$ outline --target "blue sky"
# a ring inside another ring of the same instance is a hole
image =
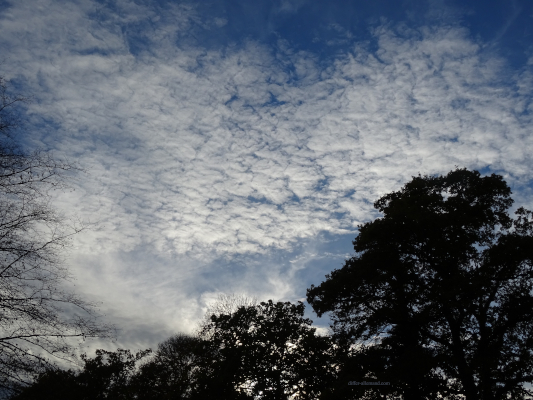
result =
[[[74,181],[74,191],[58,195],[54,203],[67,213],[95,223],[95,228],[77,236],[69,261],[79,292],[102,303],[101,311],[121,328],[117,343],[97,346],[138,348],[152,346],[177,331],[191,332],[207,307],[219,294],[242,293],[263,300],[304,300],[306,287],[321,282],[325,274],[338,267],[353,251],[351,244],[359,224],[378,216],[371,205],[380,195],[398,189],[415,174],[444,174],[457,166],[502,174],[512,187],[517,204],[532,208],[533,1],[241,1],[92,1],[26,0],[0,2],[0,72],[17,92],[34,97],[26,109],[19,143],[27,149],[43,148],[80,163],[88,172]]]

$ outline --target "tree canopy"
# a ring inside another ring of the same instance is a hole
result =
[[[172,399],[209,399],[206,393],[216,391],[211,378],[213,371],[212,366],[218,355],[211,343],[198,337],[181,334],[177,334],[159,344],[154,356],[147,362],[142,365],[131,381],[131,390],[136,394],[135,398],[141,400],[157,399],[161,400]]]
[[[333,369],[331,357],[329,337],[319,336],[311,326],[312,321],[303,317],[304,313],[304,303],[293,304],[289,302],[274,302],[270,300],[256,306],[240,307],[234,312],[230,314],[212,315],[211,324],[204,327],[205,332],[209,332],[209,339],[219,352],[215,375],[220,381],[231,382],[233,387],[254,398],[281,400],[290,398],[301,399],[315,399],[333,378]]]
[[[331,314],[335,336],[339,341],[350,345],[351,359],[346,362],[344,376],[353,380],[368,378],[391,382],[387,392],[407,399],[433,399],[438,397],[476,399],[524,399],[533,392],[523,386],[533,381],[533,228],[532,213],[522,208],[517,210],[513,219],[508,213],[513,202],[510,189],[500,175],[482,176],[476,171],[457,169],[444,176],[416,176],[400,190],[383,196],[374,205],[384,216],[360,226],[360,231],[353,243],[356,254],[345,262],[344,266],[328,275],[322,284],[308,288],[308,300],[319,316],[325,313]],[[365,389],[364,397],[377,398],[385,393],[376,388]]]
[[[34,384],[26,388],[11,400],[64,399],[103,399],[114,400],[127,399],[150,400],[179,399],[197,400],[298,399],[316,399],[333,381],[335,374],[330,338],[316,335],[310,320],[303,318],[304,307],[302,303],[296,304],[269,301],[253,306],[243,306],[228,314],[213,314],[209,325],[205,325],[200,336],[176,335],[161,343],[153,355],[140,365],[135,364],[147,355],[148,351],[139,352],[135,355],[125,349],[114,352],[98,350],[94,358],[83,357],[85,367],[79,372],[53,369],[39,375]]]
[[[140,351],[135,354],[128,350],[119,349],[114,352],[102,350],[96,350],[96,356],[92,358],[82,355],[84,365],[82,371],[64,370],[56,368],[41,372],[33,384],[25,388],[10,399],[13,400],[70,400],[74,399],[85,400],[128,400],[139,397],[137,391],[137,386],[132,384],[132,379],[137,372],[137,363],[149,354],[149,350]],[[163,398],[154,396],[149,399],[161,399]]]

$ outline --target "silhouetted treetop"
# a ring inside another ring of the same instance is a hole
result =
[[[355,256],[345,262],[344,266],[328,275],[323,283],[308,290],[308,300],[318,314],[331,313],[336,339],[359,345],[352,356],[368,366],[365,373],[383,381],[390,380],[395,393],[407,399],[434,399],[438,394],[447,398],[486,399],[522,398],[532,391],[523,386],[533,380],[533,225],[531,212],[520,207],[512,219],[508,212],[513,202],[510,189],[501,176],[495,174],[483,177],[476,171],[457,169],[444,176],[416,176],[400,190],[384,196],[374,204],[384,216],[360,226],[360,232],[354,241]]]

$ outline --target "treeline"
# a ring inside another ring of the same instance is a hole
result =
[[[69,275],[61,256],[72,236],[84,230],[84,224],[72,224],[51,206],[49,190],[67,187],[69,173],[82,171],[78,166],[41,151],[21,152],[13,135],[17,119],[11,108],[27,99],[9,96],[4,82],[0,77],[0,394],[13,400],[32,399],[330,399],[481,400],[526,399],[533,395],[529,385],[533,384],[533,213],[520,207],[511,215],[511,191],[501,175],[481,176],[480,172],[457,168],[444,176],[417,176],[399,190],[379,198],[373,205],[383,216],[360,226],[358,235],[353,242],[355,255],[329,274],[320,285],[308,288],[307,300],[317,314],[330,316],[332,335],[319,336],[304,315],[304,305],[277,302],[245,303],[212,309],[197,336],[178,335],[160,344],[155,351],[97,351],[95,357],[84,356],[82,370],[61,370],[50,359],[76,362],[73,340],[91,337],[112,338],[114,328],[100,324],[96,307],[62,288]]]
[[[240,307],[230,314],[213,315],[196,336],[177,335],[160,344],[152,355],[149,350],[133,353],[128,350],[118,350],[114,352],[98,350],[95,358],[83,357],[84,368],[80,371],[54,369],[41,374],[32,385],[26,388],[11,400],[66,399],[205,399],[315,399],[332,385],[335,378],[335,364],[331,338],[317,335],[309,320],[303,317],[304,307],[302,303],[295,304],[269,301],[252,306]]]

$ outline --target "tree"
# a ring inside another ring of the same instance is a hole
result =
[[[96,356],[92,358],[82,355],[84,366],[82,370],[77,372],[70,370],[50,369],[40,374],[33,384],[25,388],[10,400],[70,400],[74,399],[85,400],[126,400],[138,398],[135,387],[131,382],[136,371],[137,363],[149,354],[150,350],[140,351],[133,355],[129,350],[119,349],[115,352],[100,350],[96,350]],[[156,400],[161,397],[151,397]]]
[[[82,223],[72,223],[52,207],[50,191],[54,189],[66,189],[68,174],[81,170],[78,166],[67,161],[55,160],[51,154],[40,151],[27,153],[20,150],[13,138],[13,130],[16,120],[12,107],[25,99],[21,97],[11,97],[7,95],[5,82],[0,77],[0,389],[10,392],[17,386],[28,384],[35,374],[51,366],[50,356],[74,361],[72,338],[109,337],[112,333],[112,328],[98,323],[95,305],[64,289],[64,284],[71,278],[62,256],[69,245],[72,236],[80,232],[84,227]]]
[[[316,336],[315,329],[310,326],[312,321],[303,317],[305,307],[300,301],[297,305],[288,303],[269,301],[255,306],[241,307],[231,314],[212,315],[211,324],[205,327],[205,331],[209,332],[211,342],[220,353],[213,368],[215,377],[221,382],[231,383],[232,387],[251,398],[272,399],[278,400],[287,399],[315,399],[333,378],[333,373],[329,337]]]
[[[237,294],[233,293],[231,294],[219,294],[213,303],[209,304],[202,320],[201,319],[196,330],[196,334],[200,336],[204,339],[209,340],[214,332],[212,322],[212,316],[219,316],[224,314],[228,315],[232,314],[242,307],[255,307],[259,305],[259,301],[254,297],[250,297],[244,294]]]
[[[138,400],[145,400],[156,399],[160,400],[171,399],[192,399],[200,393],[205,393],[209,383],[209,378],[211,371],[210,366],[216,356],[212,346],[209,342],[196,337],[183,334],[178,334],[159,344],[153,358],[141,366],[138,372],[133,378],[131,383],[132,389]]]
[[[344,266],[328,275],[323,283],[308,289],[308,301],[319,315],[331,313],[335,338],[350,344],[351,361],[345,375],[353,374],[353,380],[366,377],[391,382],[390,395],[401,395],[405,399],[465,398],[471,400],[524,399],[533,392],[523,386],[533,381],[533,222],[532,212],[519,208],[514,219],[507,213],[512,204],[511,191],[500,175],[482,176],[476,171],[457,169],[444,176],[416,176],[399,191],[383,196],[374,205],[384,216],[360,226],[359,234],[354,241],[355,256],[345,262]],[[365,388],[366,398],[379,398],[381,388]]]

